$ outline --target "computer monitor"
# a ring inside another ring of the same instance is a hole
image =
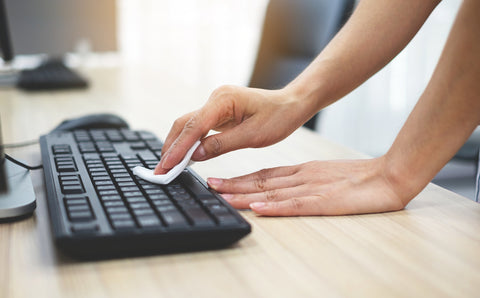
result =
[[[87,51],[98,52],[111,52],[117,50],[117,0],[3,0],[8,13],[8,17],[11,42],[16,55],[28,55],[45,54],[49,57],[62,57],[67,53]]]
[[[7,17],[6,9],[5,5],[4,0],[0,0],[0,53],[2,58],[4,62],[10,62],[13,58],[13,51],[10,36],[9,27],[9,23]]]

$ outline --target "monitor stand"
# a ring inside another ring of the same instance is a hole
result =
[[[0,64],[0,87],[15,87],[18,81],[20,73],[19,71],[14,70],[10,68],[3,68]]]
[[[2,222],[18,219],[32,214],[36,207],[36,200],[30,176],[29,171],[5,159],[5,170],[7,187],[7,191],[4,193],[0,193],[0,221]]]

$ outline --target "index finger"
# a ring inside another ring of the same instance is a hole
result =
[[[192,122],[198,112],[192,112],[181,117],[176,120],[173,125],[166,139],[162,148],[161,160],[158,164],[155,169],[154,174],[165,174],[183,158],[188,150],[189,150],[195,141],[199,140],[202,137],[197,137],[198,133],[195,133],[192,129],[193,135],[189,138],[180,138],[180,136],[186,128],[192,126],[193,122]],[[166,166],[165,161],[172,159]],[[170,156],[172,151],[174,154]],[[172,167],[169,165],[173,163]],[[180,159],[177,158],[179,155]]]

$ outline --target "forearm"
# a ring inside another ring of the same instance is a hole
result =
[[[404,48],[417,32],[433,9],[438,4],[439,0],[399,0],[395,1],[375,0],[362,0],[349,20],[336,36],[311,64],[307,69],[285,88],[298,99],[302,107],[313,115],[314,113],[342,97],[354,89],[383,67]]]
[[[424,187],[458,150],[468,138],[476,126],[480,124],[480,34],[480,2],[476,0],[465,0],[459,12],[436,69],[426,89],[386,156],[393,184],[399,184],[404,192],[404,197],[409,200]]]

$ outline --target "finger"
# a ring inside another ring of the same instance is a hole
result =
[[[170,147],[180,134],[183,129],[185,125],[193,116],[193,115],[198,112],[196,111],[184,115],[176,120],[173,124],[164,142],[162,149],[162,156],[167,152]]]
[[[300,165],[294,165],[292,166],[285,166],[277,167],[273,168],[263,169],[259,171],[236,177],[228,179],[222,179],[224,180],[228,180],[234,183],[240,181],[245,181],[260,180],[272,178],[277,177],[290,176],[295,174],[299,172]]]
[[[181,161],[187,152],[193,145],[196,141],[204,137],[209,132],[210,128],[202,119],[200,112],[193,114],[184,124],[182,128],[180,120],[178,123],[178,128],[176,127],[173,133],[177,133],[177,130],[181,130],[177,137],[173,140],[174,134],[167,142],[171,142],[171,146],[167,144],[168,148],[166,149],[158,166],[160,172],[167,172]]]
[[[221,193],[229,193],[233,194],[238,193],[244,193],[244,194],[261,192],[278,189],[294,187],[301,185],[303,182],[302,180],[298,179],[293,175],[288,176],[272,177],[269,178],[263,177],[251,180],[220,179],[216,178],[212,178],[206,179],[210,187]]]
[[[349,195],[342,195],[340,190],[338,196],[333,196],[329,195],[324,192],[317,192],[315,196],[294,197],[284,200],[252,202],[249,206],[253,211],[260,215],[271,216],[289,216],[312,215],[343,215],[360,214],[381,212],[396,211],[403,209],[405,207],[397,201],[393,200],[391,194],[383,194],[379,197],[375,197],[370,194],[366,196],[361,194]]]
[[[188,120],[193,116],[195,112],[191,112],[177,119],[172,126],[166,138],[162,147],[161,158],[159,162],[155,168],[154,173],[155,175],[167,173],[169,169],[164,169],[161,164],[163,163],[167,152],[182,130]]]
[[[269,216],[285,216],[318,215],[328,215],[322,207],[322,203],[323,199],[318,196],[310,196],[306,197],[297,197],[291,198],[287,200],[271,202],[257,202],[251,203],[249,207],[256,213],[260,215]]]
[[[193,155],[191,160],[198,161],[204,161],[235,150],[249,147],[250,141],[255,134],[255,130],[244,124],[241,124],[230,129],[220,133],[209,136],[202,141],[202,143]]]
[[[231,194],[233,193],[225,193],[220,195],[235,208],[242,209],[249,208],[250,204],[257,202],[275,202],[282,201],[290,199],[294,197],[301,197],[310,195],[312,191],[311,188],[303,184],[302,186],[286,188],[268,190],[263,192],[243,194],[241,193]]]

